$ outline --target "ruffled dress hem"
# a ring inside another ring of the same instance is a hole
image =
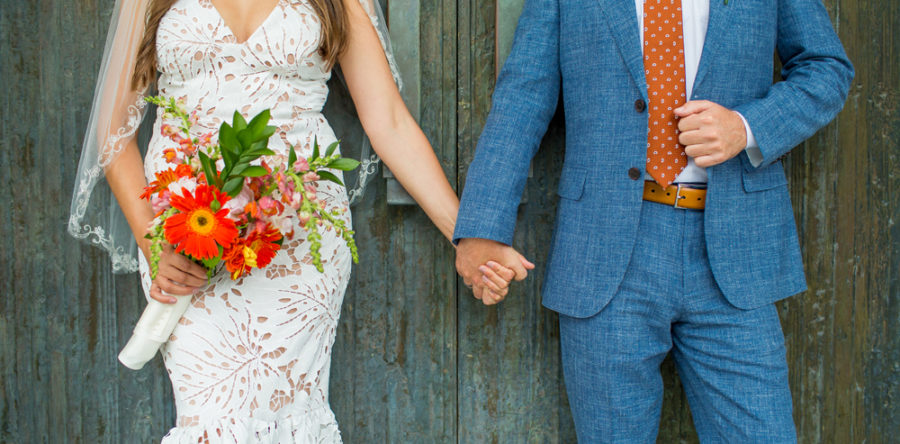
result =
[[[335,417],[329,407],[325,406],[313,410],[286,414],[271,421],[265,421],[250,417],[237,418],[233,417],[226,417],[193,426],[179,427],[172,428],[162,440],[160,444],[191,444],[204,443],[217,444],[222,443],[245,444],[334,444],[342,442]]]

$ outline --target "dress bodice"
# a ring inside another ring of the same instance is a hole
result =
[[[160,23],[157,35],[158,68],[161,73],[158,84],[161,95],[185,99],[187,109],[201,110],[199,124],[202,131],[217,129],[223,120],[230,122],[233,111],[238,110],[245,116],[252,116],[269,107],[272,113],[272,124],[279,127],[283,135],[291,133],[298,119],[311,114],[318,118],[329,92],[326,83],[332,74],[319,52],[321,25],[319,17],[306,1],[280,0],[265,20],[246,41],[239,43],[210,0],[177,0]]]

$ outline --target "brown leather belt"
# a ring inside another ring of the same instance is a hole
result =
[[[649,201],[672,206],[683,209],[701,210],[705,209],[706,189],[690,188],[690,185],[673,184],[665,188],[653,181],[645,181],[643,195],[643,199]]]

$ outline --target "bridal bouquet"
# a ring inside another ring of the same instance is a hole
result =
[[[320,226],[329,225],[348,244],[354,261],[358,263],[358,253],[352,232],[340,217],[343,210],[328,211],[317,195],[315,182],[325,180],[344,185],[329,169],[348,171],[355,169],[360,162],[335,154],[339,142],[332,143],[322,154],[316,140],[310,158],[299,158],[291,146],[286,161],[279,159],[273,167],[263,157],[272,162],[276,153],[268,148],[268,141],[278,128],[268,125],[271,113],[266,109],[248,122],[236,111],[232,123],[222,123],[215,144],[211,132],[194,138],[191,129],[197,118],[196,112],[189,115],[175,99],[151,97],[148,101],[157,105],[168,120],[178,120],[178,128],[163,124],[160,132],[179,146],[164,150],[163,155],[171,167],[158,173],[140,197],[150,201],[156,215],[146,236],[151,242],[150,270],[152,279],[156,278],[161,253],[165,244],[171,244],[177,252],[203,265],[210,277],[224,267],[235,281],[255,268],[264,268],[270,263],[286,238],[292,239],[296,221],[307,233],[313,265],[322,273]],[[129,368],[140,369],[167,339],[189,304],[191,297],[177,297],[176,304],[162,304],[152,299],[135,328],[134,334],[118,357]]]

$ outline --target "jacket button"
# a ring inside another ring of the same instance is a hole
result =
[[[628,174],[629,178],[633,180],[637,180],[641,178],[642,176],[641,170],[635,167],[633,167],[628,170]]]
[[[634,108],[638,113],[642,113],[646,108],[646,103],[643,99],[639,99],[634,102]]]

